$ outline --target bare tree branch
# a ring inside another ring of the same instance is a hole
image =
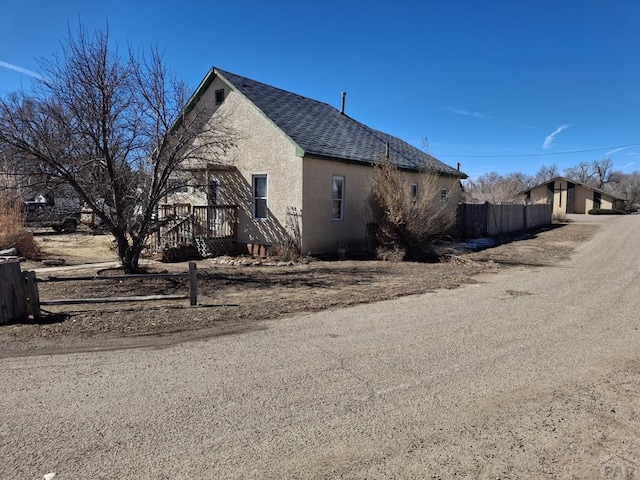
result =
[[[37,81],[32,92],[21,91],[0,100],[0,141],[22,156],[29,165],[29,174],[53,179],[72,188],[86,205],[91,208],[110,232],[115,236],[119,255],[126,271],[138,270],[138,261],[148,235],[156,206],[170,190],[168,179],[187,158],[190,163],[199,158],[213,163],[217,156],[235,145],[235,135],[220,116],[214,124],[201,110],[184,111],[188,93],[185,84],[177,80],[167,68],[158,49],[151,49],[148,55],[134,53],[131,49],[124,57],[110,44],[108,32],[98,31],[90,35],[80,26],[75,35],[70,29],[62,43],[60,55],[41,62],[42,79]]]

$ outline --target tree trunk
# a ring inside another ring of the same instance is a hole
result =
[[[118,250],[118,255],[122,263],[123,272],[127,274],[138,273],[139,271],[139,260],[141,249],[136,247],[136,243],[130,244],[127,235],[125,231],[118,230],[112,233],[115,236]]]

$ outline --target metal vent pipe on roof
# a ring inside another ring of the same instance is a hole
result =
[[[341,113],[343,114],[345,113],[345,109],[346,97],[347,93],[343,91],[342,94],[341,109]]]

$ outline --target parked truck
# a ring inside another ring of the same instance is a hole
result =
[[[32,201],[23,202],[25,225],[29,228],[51,228],[57,232],[64,232],[68,233],[75,232],[80,222],[81,213],[79,209],[77,210],[65,209],[50,205],[44,202]]]

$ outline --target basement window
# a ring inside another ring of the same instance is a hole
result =
[[[218,105],[222,104],[224,100],[224,89],[217,89],[219,90],[215,90],[215,104]]]

